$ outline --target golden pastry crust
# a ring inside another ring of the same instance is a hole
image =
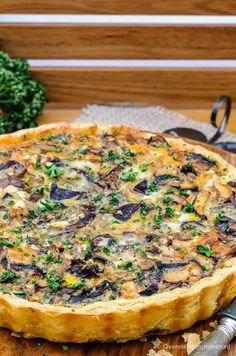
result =
[[[22,333],[25,338],[41,337],[52,341],[65,342],[86,342],[95,340],[104,341],[137,339],[149,332],[154,331],[161,333],[170,333],[190,327],[197,321],[207,319],[220,308],[230,303],[236,294],[236,258],[230,257],[221,267],[216,269],[211,276],[200,279],[189,287],[182,286],[172,290],[144,297],[136,297],[129,299],[121,298],[110,301],[98,301],[91,304],[67,306],[43,304],[22,299],[18,297],[2,293],[0,295],[0,326]],[[180,139],[168,138],[168,142],[172,147],[192,153],[202,154],[209,159],[215,159],[226,172],[222,180],[229,181],[236,179],[236,169],[225,161],[218,155],[197,145],[191,145]],[[0,146],[20,143],[33,138],[36,139],[53,129],[67,130],[73,128],[78,131],[77,126],[61,123],[63,124],[47,125],[32,129],[19,131],[13,134],[0,136]],[[142,133],[130,127],[117,126],[116,130],[147,138],[154,135],[150,133]],[[82,130],[89,127],[108,132],[109,128],[92,124],[78,126]]]

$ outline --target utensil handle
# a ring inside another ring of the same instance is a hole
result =
[[[209,337],[199,344],[199,346],[189,355],[192,356],[220,356],[227,347],[230,342],[233,338],[236,333],[236,321],[232,319],[228,318],[223,318],[220,320],[220,324],[209,336]]]

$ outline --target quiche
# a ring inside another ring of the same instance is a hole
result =
[[[60,123],[0,136],[0,326],[22,333],[25,338],[40,337],[59,342],[86,342],[95,340],[104,341],[136,339],[151,332],[170,333],[189,327],[197,321],[208,318],[221,307],[227,305],[236,295],[236,169],[216,154],[200,146],[189,144],[178,138],[164,137],[155,133],[142,132],[130,127],[89,124],[76,126]]]

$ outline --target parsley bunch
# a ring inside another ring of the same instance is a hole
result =
[[[32,127],[36,126],[36,119],[42,112],[46,101],[45,90],[42,84],[32,79],[29,70],[29,66],[27,61],[23,59],[12,59],[5,53],[0,51],[0,134],[8,133],[20,129]]]

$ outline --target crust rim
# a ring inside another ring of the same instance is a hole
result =
[[[197,321],[209,318],[221,307],[225,307],[232,301],[236,294],[236,257],[227,260],[227,266],[216,270],[213,275],[200,280],[188,288],[184,287],[146,297],[142,297],[128,300],[122,299],[106,302],[96,302],[92,304],[80,307],[70,307],[47,305],[27,301],[17,297],[4,294],[0,292],[0,326],[22,333],[24,337],[29,338],[39,337],[58,342],[85,342],[97,340],[101,341],[126,340],[140,338],[148,332],[156,330],[160,333],[170,333],[190,327]],[[26,135],[29,138],[48,130],[55,128],[87,128],[93,126],[101,130],[109,128],[125,129],[131,132],[141,132],[131,127],[116,125],[107,126],[92,124],[82,124],[76,125],[64,123],[56,123],[19,131],[15,133],[0,136],[0,144],[12,140],[16,141]],[[236,169],[217,154],[197,145],[189,144],[179,138],[166,139],[177,147],[181,146],[192,152],[201,152],[212,158],[216,158],[221,164],[227,168],[228,176],[236,178]],[[154,134],[149,132],[140,133],[146,137]]]

